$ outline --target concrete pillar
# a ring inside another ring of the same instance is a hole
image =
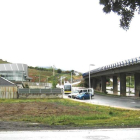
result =
[[[96,78],[92,78],[92,86],[91,87],[95,90],[97,86],[97,82]]]
[[[100,90],[104,93],[106,93],[106,77],[104,76],[101,77],[101,82],[102,90]]]
[[[136,73],[134,74],[135,84],[135,96],[138,97],[140,96],[139,94],[140,92],[140,73]]]
[[[124,73],[120,73],[120,95],[126,96],[126,74]]]
[[[101,81],[99,80],[97,80],[96,90],[101,91],[101,87],[100,84],[101,86]]]
[[[113,94],[118,94],[118,87],[117,80],[117,76],[113,76]]]

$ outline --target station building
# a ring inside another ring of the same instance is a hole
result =
[[[15,63],[17,64],[5,63],[7,64],[0,64],[0,76],[10,81],[19,82],[31,81],[29,80],[33,79],[28,76],[28,66],[25,64],[19,64]]]

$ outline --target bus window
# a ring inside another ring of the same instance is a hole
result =
[[[64,85],[64,93],[71,93],[71,87],[72,89],[71,85]]]

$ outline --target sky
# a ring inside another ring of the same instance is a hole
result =
[[[0,59],[6,60],[13,63],[23,63],[33,67],[38,66],[54,66],[61,69],[66,70],[75,70],[83,73],[89,71],[89,65],[93,64],[96,66],[90,66],[90,70],[103,66],[114,63],[133,58],[140,56],[140,43],[139,39],[140,27],[140,19],[138,14],[136,13],[134,18],[131,23],[130,29],[126,31],[119,27],[119,21],[120,17],[113,13],[109,14],[105,14],[102,10],[103,6],[99,4],[99,0],[11,0],[0,0]]]

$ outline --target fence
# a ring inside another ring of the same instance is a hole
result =
[[[22,89],[18,89],[18,98],[63,98],[63,90],[59,88],[53,89],[33,89],[26,88]]]
[[[17,87],[14,86],[13,88],[13,86],[9,87],[11,86],[7,87],[1,87],[0,85],[0,99],[16,99],[17,97]]]

